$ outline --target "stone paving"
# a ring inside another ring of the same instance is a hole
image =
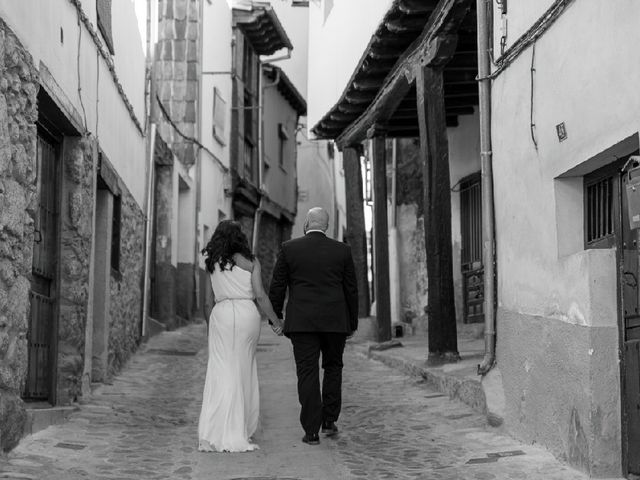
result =
[[[322,438],[319,447],[302,444],[295,385],[295,373],[289,341],[264,328],[258,350],[261,388],[262,424],[255,438],[261,447],[260,451],[237,454],[200,453],[196,451],[196,433],[206,362],[206,326],[198,324],[154,337],[133,358],[113,384],[101,386],[66,424],[50,427],[27,438],[0,463],[0,478],[61,480],[196,479],[289,479],[321,480],[342,479],[479,479],[555,479],[562,480],[585,479],[583,475],[557,462],[548,452],[532,446],[524,446],[486,426],[485,418],[464,405],[428,388],[424,383],[362,356],[349,346],[345,356],[344,409],[339,424],[341,432],[336,439]],[[512,456],[495,456],[500,452],[511,452]]]

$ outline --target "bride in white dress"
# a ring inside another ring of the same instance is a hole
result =
[[[277,318],[262,284],[260,264],[250,251],[247,239],[236,221],[221,221],[204,251],[215,299],[215,305],[210,316],[208,330],[208,363],[198,429],[199,451],[238,452],[254,450],[259,447],[250,440],[257,428],[259,416],[259,387],[255,354],[260,332],[260,316],[254,300],[269,320],[275,333],[282,335],[282,321]]]

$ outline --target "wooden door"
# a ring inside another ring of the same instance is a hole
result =
[[[639,231],[630,229],[627,205],[626,186],[628,179],[627,175],[623,174],[622,179],[621,197],[622,245],[621,274],[623,313],[622,331],[624,380],[623,391],[623,417],[625,421],[625,436],[627,465],[628,473],[640,475],[640,311],[639,281],[640,277],[638,239]]]
[[[620,325],[620,334],[622,354],[622,383],[623,451],[625,470],[631,474],[640,474],[640,291],[639,282],[640,276],[639,231],[630,229],[626,191],[627,175],[620,170],[626,163],[626,157],[585,177],[584,195],[585,199],[585,248],[616,248],[618,261],[621,312]]]
[[[461,262],[463,285],[463,323],[469,323],[484,322],[484,276],[482,260],[482,206],[480,173],[464,178],[460,183],[460,208],[461,230]]]
[[[42,400],[55,403],[55,391],[53,387],[55,364],[55,338],[57,311],[57,300],[58,232],[59,205],[57,192],[59,173],[59,144],[43,132],[39,132],[37,142],[37,186],[39,202],[36,212],[32,267],[32,273],[30,297],[30,318],[28,330],[28,372],[23,397],[28,400]]]

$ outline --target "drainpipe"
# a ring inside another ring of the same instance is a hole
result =
[[[478,375],[486,375],[495,364],[496,352],[496,315],[495,272],[496,268],[495,255],[495,238],[491,138],[491,95],[490,62],[490,29],[492,20],[493,0],[476,0],[477,17],[479,94],[480,134],[481,164],[483,248],[484,280],[485,345],[485,354],[482,362],[478,367]]]
[[[259,96],[259,102],[258,113],[259,117],[258,140],[258,157],[259,161],[258,170],[258,182],[260,198],[259,205],[254,214],[254,219],[252,245],[252,252],[255,254],[257,250],[259,231],[259,225],[263,209],[263,205],[264,197],[267,193],[263,186],[264,166],[264,91],[268,88],[277,86],[280,80],[280,70],[276,69],[276,75],[275,80],[271,83],[264,85],[262,78],[263,74],[262,70],[263,64],[260,62],[259,75],[259,84],[258,88]],[[288,55],[274,59],[273,61],[289,59],[292,51],[288,50]]]
[[[401,322],[400,287],[400,273],[398,249],[397,210],[397,138],[392,139],[392,169],[391,192],[391,218],[389,232],[389,249],[391,296],[391,314],[392,325]]]
[[[146,337],[147,331],[150,301],[150,279],[152,243],[154,192],[154,178],[155,174],[154,155],[156,130],[154,100],[155,96],[154,79],[154,56],[152,56],[152,48],[153,42],[151,38],[152,32],[152,0],[147,0],[147,40],[146,44],[147,52],[147,71],[149,75],[147,97],[145,101],[147,105],[147,122],[148,128],[147,133],[148,162],[146,170],[145,201],[145,257],[143,281],[143,294],[142,317],[141,338]]]

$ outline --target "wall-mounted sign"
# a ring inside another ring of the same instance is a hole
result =
[[[567,139],[567,133],[564,121],[556,126],[557,135],[560,142],[561,142]]]

